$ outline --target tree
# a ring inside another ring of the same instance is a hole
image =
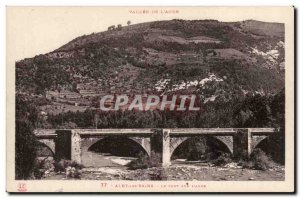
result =
[[[34,126],[38,120],[37,112],[36,109],[35,104],[29,103],[20,95],[16,95],[16,130],[15,135],[16,139],[15,144],[15,167],[16,179],[29,179],[34,168],[33,164],[36,158],[36,151],[38,142],[35,136],[32,131]]]
[[[108,27],[108,31],[112,31],[115,30],[115,25],[110,26]]]
[[[33,164],[34,164],[36,157],[36,151],[38,143],[35,136],[33,135],[32,131],[32,127],[31,127],[29,122],[23,121],[16,121],[16,138],[15,147],[16,151],[15,160],[15,165],[16,179],[29,179],[34,168]]]
[[[131,21],[129,19],[127,22],[128,27],[131,23]]]
[[[117,30],[121,30],[122,29],[122,25],[120,24],[117,25]]]

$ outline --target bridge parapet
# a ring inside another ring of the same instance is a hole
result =
[[[278,132],[278,129],[274,128],[172,128],[168,129],[164,129],[170,131],[170,135],[223,135],[221,134],[227,135],[234,134],[238,132],[239,130],[244,129],[248,129],[249,132],[255,134],[261,134]],[[81,135],[102,135],[100,134],[109,135],[150,135],[154,133],[154,130],[164,130],[162,129],[143,128],[127,129],[121,129],[116,128],[112,129],[59,129],[60,130],[71,131],[75,131],[79,133]],[[37,136],[45,136],[49,135],[49,136],[57,134],[56,133],[57,129],[35,129],[33,133]]]
[[[250,133],[260,134],[277,132],[279,130],[275,128],[174,128],[173,129],[169,129],[170,131],[170,135],[232,135],[237,133],[238,131],[247,129]]]
[[[50,135],[56,134],[56,130],[58,129],[36,129],[32,132],[37,136]]]
[[[133,136],[148,135],[152,135],[154,129],[147,129],[143,128],[145,129],[77,129],[73,131],[77,131],[81,136],[97,136],[106,135],[104,136],[113,135],[120,135]]]
[[[176,128],[174,129],[169,129],[171,137],[172,136],[177,136],[196,135],[232,135],[236,133],[237,131],[237,129],[231,128]]]
[[[270,135],[270,133],[274,133],[279,132],[279,129],[277,128],[249,128],[249,130],[248,128],[249,132],[255,135],[264,135],[262,134]]]

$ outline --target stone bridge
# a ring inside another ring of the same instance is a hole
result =
[[[85,164],[82,161],[82,154],[90,148],[95,143],[105,138],[115,136],[127,137],[140,145],[149,156],[154,146],[158,144],[159,150],[162,154],[162,162],[163,166],[168,166],[171,162],[171,157],[176,148],[185,141],[190,138],[197,136],[210,136],[222,142],[235,157],[240,157],[245,158],[249,157],[254,148],[264,139],[278,130],[274,128],[177,128],[175,129],[62,129],[36,129],[34,132],[40,142],[49,148],[52,152],[56,160],[65,159],[73,160]],[[161,139],[159,142],[157,138]]]

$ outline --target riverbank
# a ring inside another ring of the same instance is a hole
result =
[[[264,171],[260,170],[243,169],[235,164],[231,164],[224,167],[216,167],[209,164],[203,163],[195,163],[193,164],[174,164],[167,168],[157,167],[147,169],[129,170],[125,166],[113,167],[108,167],[86,168],[82,170],[81,180],[184,180],[189,181],[193,180],[202,181],[271,181],[284,181],[284,166],[277,166],[273,168]],[[54,175],[44,179],[57,180],[66,180],[65,175],[63,173]]]

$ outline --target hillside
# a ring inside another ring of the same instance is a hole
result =
[[[226,23],[213,20],[198,20],[194,21],[176,20],[169,21],[158,21],[121,27],[111,28],[107,31],[78,37],[53,52],[22,60],[16,63],[16,92],[32,98],[39,97],[48,99],[40,101],[40,107],[48,113],[57,113],[65,111],[83,111],[87,108],[95,107],[98,97],[109,93],[114,94],[155,93],[160,94],[171,94],[176,93],[197,94],[202,96],[204,102],[217,100],[228,101],[236,97],[243,97],[247,95],[271,95],[279,92],[284,86],[284,25],[277,23],[268,23],[251,20],[239,22]]]

